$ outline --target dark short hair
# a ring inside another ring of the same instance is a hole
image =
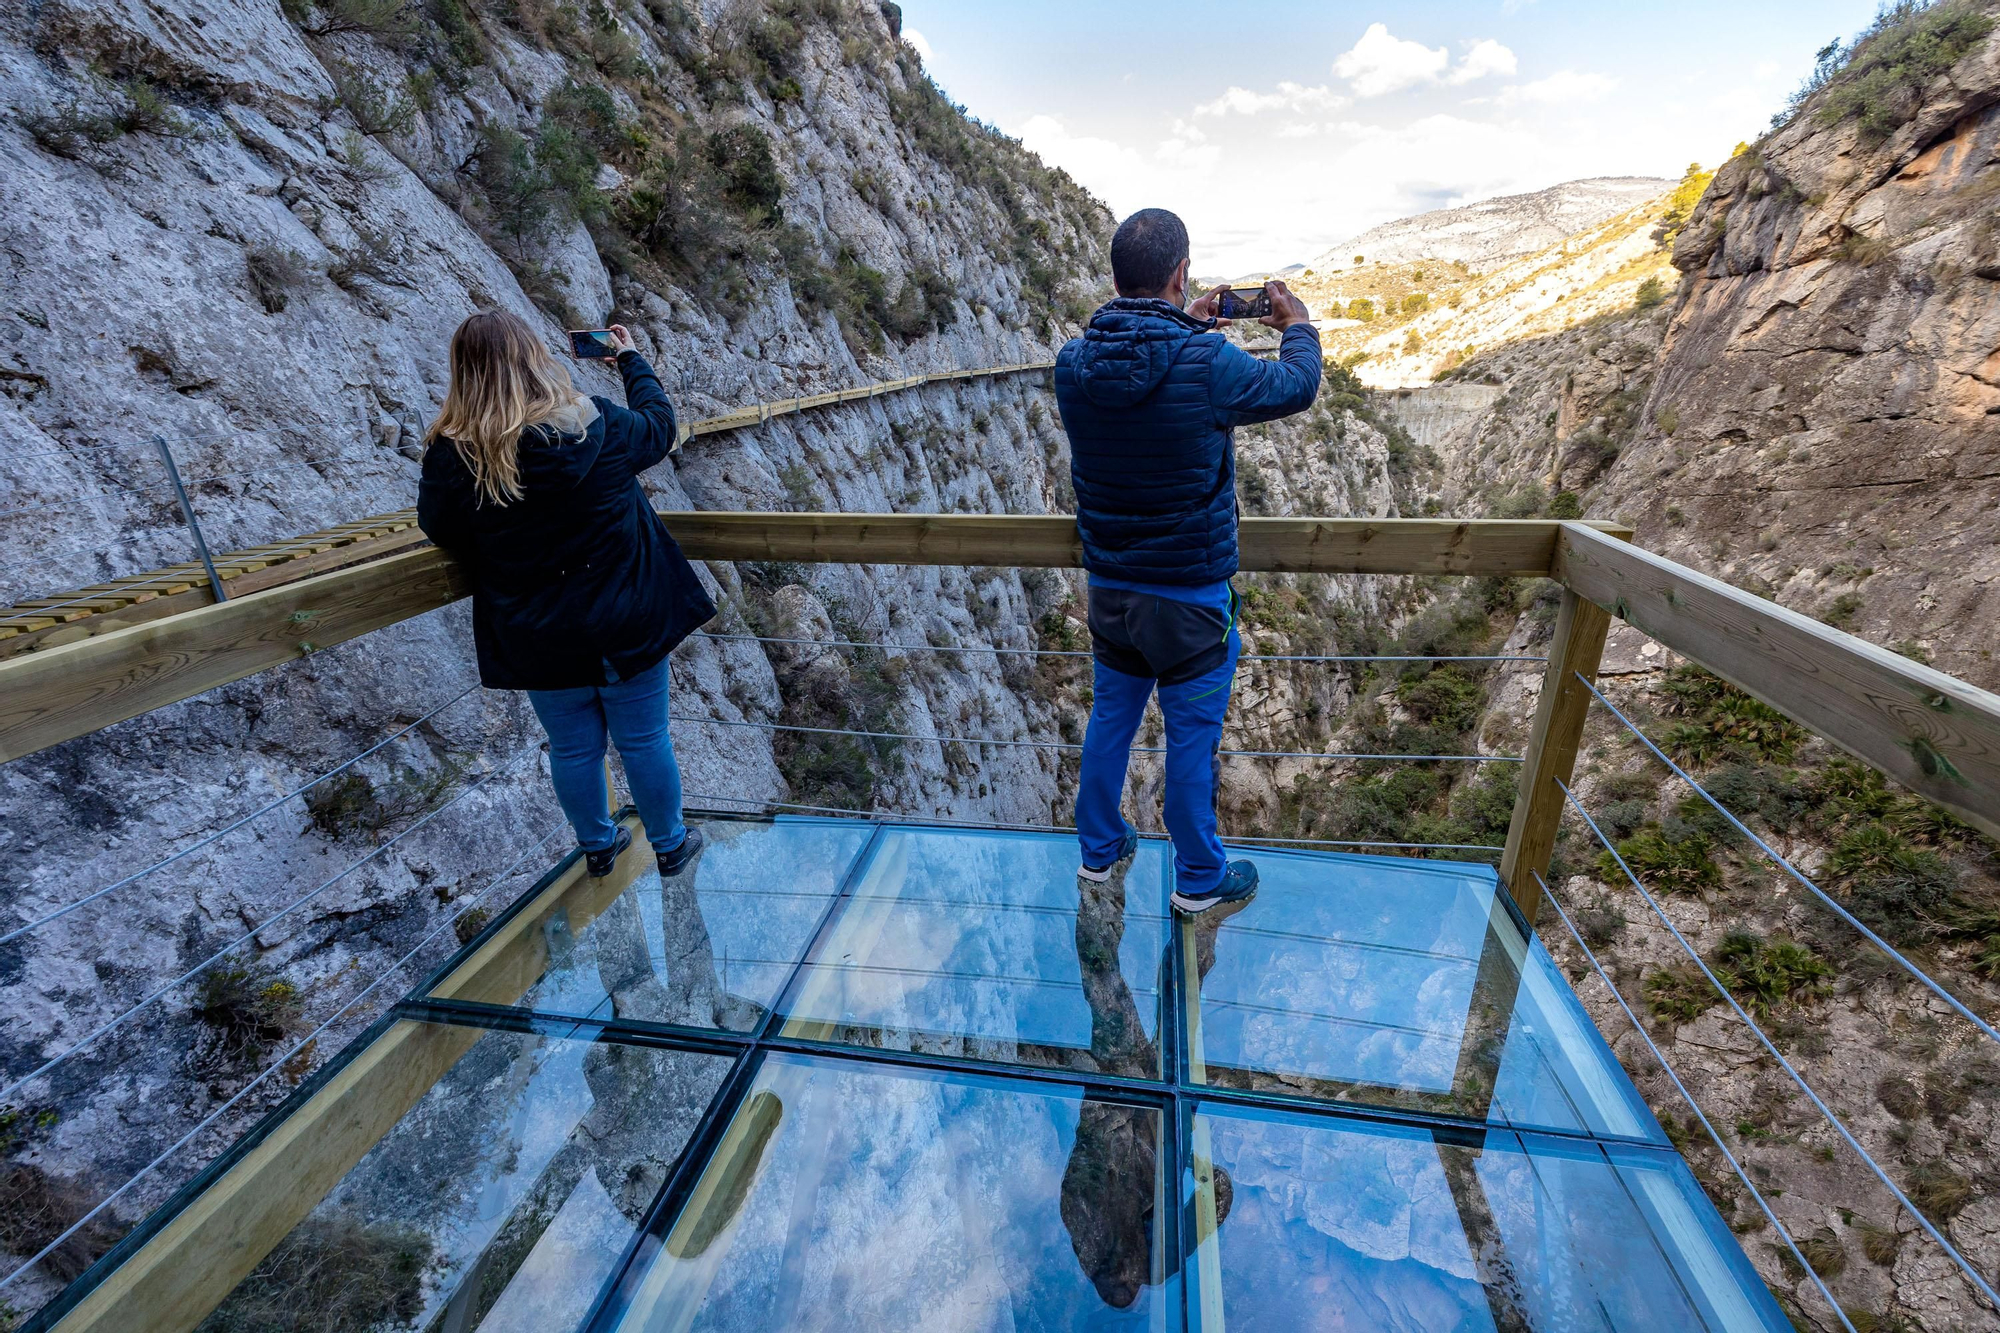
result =
[[[1121,293],[1158,291],[1171,279],[1176,268],[1189,254],[1189,236],[1184,224],[1173,212],[1149,207],[1131,215],[1118,228],[1112,240],[1111,257],[1114,284]]]

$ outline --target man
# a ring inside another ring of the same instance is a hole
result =
[[[1216,829],[1217,750],[1240,645],[1236,627],[1237,512],[1232,428],[1301,412],[1314,402],[1322,373],[1319,340],[1305,307],[1281,282],[1266,283],[1272,312],[1261,322],[1284,331],[1276,363],[1260,362],[1216,332],[1219,288],[1186,307],[1190,239],[1180,219],[1164,209],[1145,209],[1124,221],[1110,251],[1117,297],[1096,311],[1083,337],[1069,341],[1057,358],[1054,389],[1071,448],[1077,519],[1090,578],[1088,618],[1093,637],[1094,699],[1085,741],[1076,809],[1084,880],[1102,882],[1137,849],[1137,834],[1119,812],[1131,743],[1149,696],[1157,689],[1166,729],[1165,821],[1175,849],[1174,907],[1191,915],[1253,895],[1259,877],[1251,861],[1227,862]]]

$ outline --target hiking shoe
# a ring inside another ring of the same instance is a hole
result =
[[[1189,916],[1199,915],[1219,905],[1244,902],[1253,897],[1258,887],[1259,873],[1254,863],[1247,860],[1239,860],[1228,863],[1224,878],[1218,887],[1205,895],[1186,895],[1176,889],[1170,897],[1174,908]]]
[[[688,826],[683,839],[679,845],[670,851],[659,853],[657,857],[658,870],[662,878],[670,878],[679,874],[688,868],[699,855],[704,845],[704,836],[699,828]]]
[[[616,830],[613,843],[608,848],[586,852],[587,873],[594,878],[604,878],[611,873],[619,856],[632,845],[633,837],[629,829],[619,825]]]
[[[1111,864],[1100,867],[1085,865],[1081,866],[1078,872],[1080,878],[1096,883],[1108,882],[1113,871],[1119,863],[1127,861],[1136,854],[1138,843],[1138,836],[1135,830],[1128,828],[1121,843],[1118,855]]]

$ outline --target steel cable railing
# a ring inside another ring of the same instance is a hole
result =
[[[119,1026],[164,995],[195,978],[226,955],[317,898],[358,869],[380,857],[392,847],[527,758],[541,754],[538,748],[528,748],[480,777],[399,832],[304,895],[284,907],[174,979],[153,990],[137,1002],[29,1072],[0,1089],[0,1103]]]
[[[1735,1157],[1584,939],[1577,926],[1538,870],[1533,874],[1546,900],[1555,910],[1577,946],[1646,1045],[1660,1067],[1783,1242],[1793,1258],[1808,1275],[1846,1332],[1857,1333],[1855,1327],[1833,1296],[1816,1268],[1807,1260],[1787,1228],[1780,1222],[1764,1197]]]
[[[527,860],[567,827],[560,824],[535,842],[483,888],[466,898],[456,911],[304,1037],[299,1039],[214,1111],[210,1113],[171,1146],[141,1167],[137,1172],[26,1261],[0,1279],[1,1289],[43,1260],[100,1215],[104,1210],[208,1129],[274,1073],[286,1067],[300,1052],[308,1049],[338,1021],[390,977],[396,975],[446,930],[454,928],[491,891],[508,880]]]
[[[744,728],[776,732],[850,736],[860,738],[1041,749],[1077,752],[1085,748],[1082,743],[936,735],[821,727],[763,722],[751,720],[698,717],[669,713],[669,721]],[[1216,753],[1223,757],[1279,759],[1283,758],[1367,761],[1452,762],[1522,762],[1521,756],[1493,755],[1374,754],[1266,751],[1219,749]],[[1165,746],[1129,746],[1131,754],[1165,754]]]
[[[716,801],[756,806],[766,809],[848,816],[883,822],[1030,832],[1076,833],[1074,826],[981,820],[958,816],[938,816],[777,801],[761,797],[709,793],[685,792],[685,801]],[[1428,843],[1221,835],[1219,840],[1230,846],[1288,846],[1292,845],[1422,850],[1458,850],[1497,854],[1504,849],[1488,844]]]
[[[1553,778],[1562,789],[1570,806],[1578,813],[1667,930],[1757,1040],[1925,1232],[1943,1249],[1996,1312],[2000,1312],[2000,1294],[1906,1195],[1784,1055],[1720,979],[1643,884],[1582,805],[1569,785]]]
[[[1043,657],[1088,658],[1093,655],[1090,650],[1066,650],[1004,647],[988,645],[944,645],[924,643],[876,643],[699,631],[697,637],[716,640],[836,648],[871,649],[886,651],[1020,655]],[[1241,654],[1239,662],[1269,661],[1324,663],[1349,662],[1516,662],[1545,663],[1546,657],[1525,655],[1365,655]]]
[[[4,945],[38,928],[73,912],[207,847],[345,771],[433,719],[440,713],[479,690],[480,686],[475,682],[383,739],[345,761],[239,818],[220,830],[141,869],[66,905],[0,935],[0,945]]]
[[[1856,917],[1750,829],[1673,760],[1590,682],[1579,674],[1578,678],[1598,701],[1679,778],[1686,783],[1741,834],[1746,837],[1833,912],[1886,954],[1991,1040],[2000,1043],[2000,1032],[1983,1019]]]

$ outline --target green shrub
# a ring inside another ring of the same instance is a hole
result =
[[[1456,664],[1443,664],[1404,678],[1398,683],[1396,691],[1399,702],[1417,719],[1450,733],[1464,733],[1475,724],[1484,708],[1486,695],[1484,683]]]
[[[412,104],[374,86],[362,73],[338,60],[330,64],[329,74],[334,86],[334,105],[345,109],[352,118],[361,134],[371,137],[400,135],[408,132],[415,124],[415,110]]]
[[[1348,305],[1345,314],[1346,318],[1363,322],[1372,322],[1376,317],[1376,308],[1372,300],[1365,298],[1354,298]]]
[[[1721,877],[1719,868],[1710,857],[1711,840],[1692,829],[1677,829],[1678,836],[1671,836],[1659,825],[1649,824],[1617,844],[1616,858],[1609,851],[1600,853],[1596,864],[1600,878],[1616,881],[1624,875],[1618,864],[1619,857],[1648,888],[1655,891],[1696,892],[1719,885]]]
[[[1844,628],[1851,624],[1864,605],[1864,599],[1857,593],[1851,591],[1842,593],[1835,597],[1820,617],[1825,623],[1836,628]]]
[[[1642,312],[1649,310],[1663,303],[1667,296],[1665,285],[1658,274],[1647,278],[1639,284],[1635,291],[1633,306],[1635,311]]]
[[[1679,1023],[1691,1021],[1722,1002],[1721,996],[1699,967],[1691,961],[1684,961],[1658,968],[1645,975],[1644,984],[1649,1007],[1657,1019]]]
[[[1657,742],[1685,767],[1704,768],[1728,756],[1785,761],[1806,738],[1806,732],[1780,713],[1698,667],[1682,666],[1669,673],[1660,687],[1664,697],[1662,709],[1668,716],[1688,719],[1669,728]]]
[[[367,1333],[383,1328],[412,1326],[423,1310],[424,1279],[433,1262],[434,1243],[421,1233],[385,1226],[371,1226],[352,1215],[310,1216],[293,1229],[196,1329],[197,1333]]]
[[[345,33],[363,33],[393,45],[406,41],[417,33],[418,14],[409,0],[318,0],[316,5],[299,5],[311,16],[300,24],[310,34],[321,37]]]
[[[1705,171],[1698,162],[1690,164],[1676,188],[1670,195],[1660,221],[1660,228],[1656,235],[1662,248],[1670,248],[1684,227],[1712,180],[1715,172]]]
[[[1874,22],[1843,50],[1837,41],[1820,50],[1814,72],[1793,99],[1788,114],[1793,114],[1818,95],[1817,118],[1827,126],[1855,120],[1864,139],[1880,141],[1908,122],[1920,106],[1924,88],[1977,47],[1993,31],[1994,19],[1971,0],[1894,0],[1884,5]]]
[[[1416,314],[1428,310],[1431,304],[1431,297],[1426,293],[1413,293],[1408,295],[1402,300],[1400,308],[1402,313],[1407,316]]]
[[[292,250],[261,244],[251,247],[245,254],[246,269],[253,293],[267,313],[275,314],[286,310],[293,289],[304,284],[314,272],[302,257]]]
[[[1553,519],[1564,520],[1582,519],[1584,511],[1581,499],[1575,491],[1565,490],[1555,495],[1548,505],[1547,516]]]
[[[1805,1004],[1825,997],[1830,991],[1831,966],[1806,946],[1787,939],[1767,939],[1748,932],[1734,930],[1725,937],[1712,960],[1718,975],[1746,1008],[1762,1016],[1780,1004]]]
[[[1896,944],[1913,944],[1934,936],[1944,928],[1958,876],[1940,855],[1918,848],[1880,824],[1869,824],[1851,830],[1838,840],[1829,859],[1829,869],[1844,888],[1849,908],[1857,918]]]
[[[204,973],[197,983],[192,1015],[215,1031],[219,1040],[221,1054],[228,1059],[255,1060],[261,1058],[269,1046],[280,1041],[298,1026],[304,1005],[296,986],[271,969],[257,964],[239,965],[219,965]]]
[[[1906,1190],[1911,1200],[1935,1223],[1942,1223],[1954,1217],[1978,1196],[1972,1181],[1957,1173],[1945,1159],[1939,1158],[1920,1163],[1913,1167],[1906,1182]]]

